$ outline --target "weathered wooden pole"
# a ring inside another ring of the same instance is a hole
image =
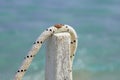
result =
[[[69,33],[55,33],[57,34],[53,34],[53,36],[48,39],[48,42],[46,56],[46,61],[45,76],[45,80],[72,80],[72,66],[70,58],[70,50],[71,52],[70,47],[70,41],[71,41],[70,39],[71,37]]]

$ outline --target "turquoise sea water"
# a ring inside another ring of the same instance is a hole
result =
[[[27,53],[31,47],[33,43],[43,30],[50,26],[55,24],[58,23],[68,24],[74,27],[77,32],[79,41],[78,47],[73,66],[73,80],[120,80],[120,0],[65,0],[58,0],[60,1],[54,0],[18,0],[0,0],[0,80],[13,80],[14,75],[18,68],[21,64],[23,60],[23,58]],[[46,80],[44,79],[45,55],[45,43],[32,63],[23,80]]]

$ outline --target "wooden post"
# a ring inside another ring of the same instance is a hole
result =
[[[72,67],[70,59],[70,34],[68,33],[57,33],[53,35],[51,35],[53,36],[48,39],[47,51],[46,56],[46,61],[45,76],[45,80],[72,80]]]

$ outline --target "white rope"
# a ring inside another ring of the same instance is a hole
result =
[[[70,45],[71,50],[70,59],[71,57],[71,62],[73,62],[74,56],[76,51],[77,45],[77,35],[75,31],[71,26],[67,25],[59,24],[57,24],[53,26],[46,29],[38,38],[34,43],[34,44],[31,49],[28,53],[29,54],[25,57],[23,62],[21,66],[17,72],[15,76],[14,80],[22,80],[23,77],[25,73],[29,67],[33,59],[41,47],[42,43],[49,37],[53,34],[55,33],[68,32],[70,33],[71,37],[71,43],[70,41],[71,47]]]

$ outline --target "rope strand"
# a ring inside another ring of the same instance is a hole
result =
[[[59,24],[57,24],[53,26],[46,29],[38,38],[34,43],[32,47],[28,53],[28,54],[25,58],[24,56],[24,60],[21,66],[18,70],[15,76],[14,80],[22,80],[23,77],[25,73],[29,67],[33,59],[41,47],[43,42],[49,37],[53,34],[55,33],[68,32],[70,33],[71,37],[71,48],[70,46],[71,50],[70,56],[71,60],[71,64],[73,61],[77,46],[77,35],[75,31],[71,26],[67,25]]]

